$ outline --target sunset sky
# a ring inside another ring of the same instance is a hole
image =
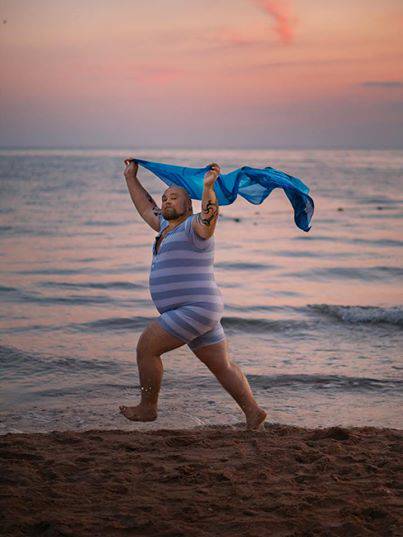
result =
[[[151,0],[0,0],[0,146],[101,146],[306,148],[403,148],[403,1],[396,0]]]

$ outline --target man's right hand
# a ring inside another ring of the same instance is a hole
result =
[[[138,168],[138,164],[132,160],[130,159],[125,159],[124,162],[126,166],[124,173],[125,178],[132,178],[136,177]]]

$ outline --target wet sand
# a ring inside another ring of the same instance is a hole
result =
[[[112,536],[125,535],[174,537],[203,536],[305,536],[397,536],[403,527],[402,500],[398,497],[402,487],[402,431],[394,429],[333,427],[325,429],[310,429],[266,423],[264,431],[246,432],[242,426],[214,426],[189,430],[161,430],[145,432],[102,431],[8,434],[0,437],[1,475],[1,497],[0,534],[10,536]]]

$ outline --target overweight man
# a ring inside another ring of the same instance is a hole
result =
[[[135,421],[154,421],[157,417],[159,395],[163,373],[162,355],[186,344],[199,360],[203,362],[238,404],[245,415],[247,429],[256,430],[263,428],[267,414],[255,401],[248,382],[242,371],[229,357],[227,340],[220,321],[224,310],[223,297],[214,277],[214,233],[219,213],[219,207],[213,186],[220,173],[219,165],[213,162],[204,177],[204,185],[200,213],[194,214],[191,200],[186,190],[179,186],[172,185],[163,192],[161,209],[140,183],[137,176],[138,166],[134,160],[126,158],[124,174],[132,201],[144,221],[158,233],[152,246],[152,259],[149,282],[151,297],[160,315],[149,323],[139,338],[136,351],[141,391],[141,402],[135,406],[120,406],[120,411],[127,419]]]

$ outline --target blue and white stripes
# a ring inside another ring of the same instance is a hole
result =
[[[193,349],[200,346],[222,340],[225,336],[220,321],[224,307],[222,294],[215,281],[213,268],[214,258],[214,237],[203,239],[196,234],[192,227],[192,222],[196,215],[190,215],[187,219],[165,235],[156,253],[156,239],[153,246],[153,256],[149,282],[151,296],[156,307],[160,314],[158,321],[166,330],[186,343]],[[160,235],[169,222],[160,216]]]

